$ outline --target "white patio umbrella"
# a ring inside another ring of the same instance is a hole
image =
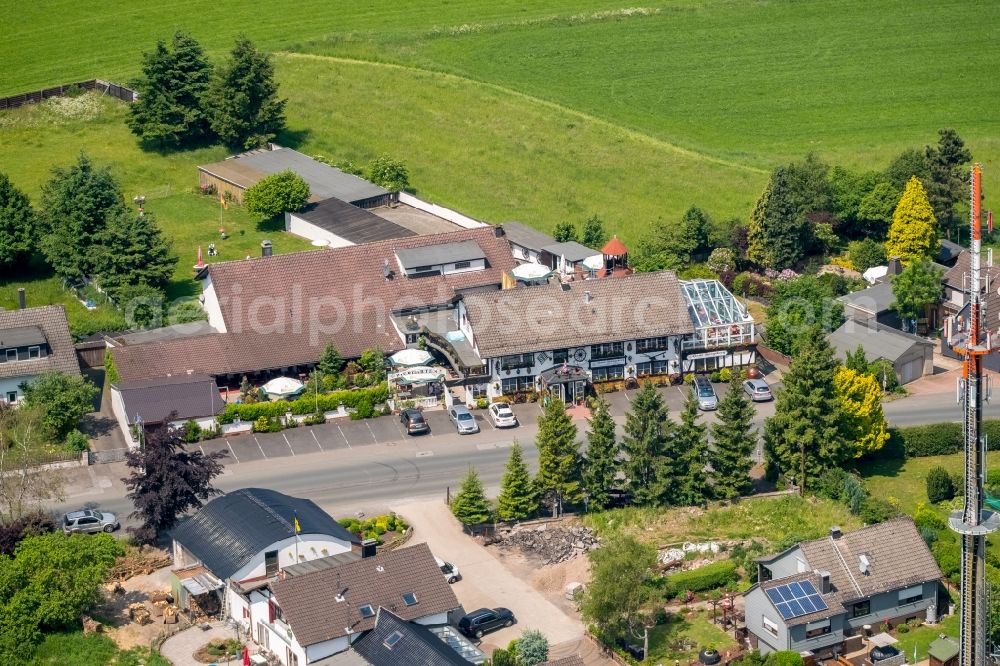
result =
[[[297,395],[305,389],[305,384],[297,379],[282,376],[271,380],[262,386],[269,399],[280,399]]]
[[[584,259],[582,263],[587,268],[593,271],[601,270],[604,266],[604,260],[603,255],[594,255]]]
[[[331,243],[329,240],[321,239],[317,239],[312,241],[311,245],[315,247],[320,247],[322,248],[329,247]]]
[[[408,367],[425,365],[430,362],[433,358],[432,354],[424,350],[410,348],[402,350],[394,354],[390,357],[390,361],[395,365]]]

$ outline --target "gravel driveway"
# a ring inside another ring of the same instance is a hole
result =
[[[461,526],[441,500],[399,504],[393,508],[415,527],[413,543],[426,542],[437,556],[458,566],[463,578],[453,586],[459,601],[468,612],[481,607],[507,607],[513,612],[518,621],[516,625],[486,635],[480,647],[489,655],[494,647],[504,647],[528,628],[540,630],[548,639],[550,645],[579,640],[583,637],[584,627],[580,621],[567,615],[528,583],[508,571],[492,553],[462,532]]]

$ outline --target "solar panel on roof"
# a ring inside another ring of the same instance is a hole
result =
[[[786,620],[824,610],[828,607],[816,590],[815,586],[810,581],[800,581],[777,586],[766,591],[769,598],[781,615]]]

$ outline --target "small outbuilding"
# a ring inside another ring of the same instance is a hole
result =
[[[215,428],[215,417],[224,410],[225,405],[215,381],[210,376],[193,374],[133,381],[120,381],[111,385],[111,400],[112,408],[126,441],[131,448],[139,445],[133,433],[134,427],[147,428],[166,422],[172,427],[182,427],[187,421],[193,421],[203,429]]]
[[[891,362],[900,384],[905,384],[933,373],[933,357],[934,343],[930,340],[886,326],[874,321],[848,319],[841,327],[829,335],[829,340],[839,359],[845,359],[848,352],[853,352],[860,345],[864,349],[869,362],[881,359]]]
[[[301,212],[285,213],[285,227],[286,231],[314,242],[324,242],[329,247],[342,247],[418,235],[411,230],[359,207],[336,198],[332,198],[307,205]]]
[[[958,662],[959,648],[957,641],[952,638],[946,637],[940,637],[931,643],[928,649],[929,662],[930,666],[956,666]]]

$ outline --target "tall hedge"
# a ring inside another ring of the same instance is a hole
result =
[[[685,591],[698,592],[719,588],[737,579],[737,566],[734,561],[727,559],[715,562],[696,569],[667,576],[664,581],[665,596],[669,598],[674,597]]]
[[[945,422],[940,423],[891,429],[891,436],[902,449],[907,457],[921,457],[952,454],[963,450],[963,423]],[[983,421],[983,430],[987,437],[990,450],[1000,450],[1000,418]]]
[[[371,410],[371,406],[385,402],[389,396],[388,387],[382,386],[366,389],[340,391],[322,394],[317,397],[309,393],[293,401],[282,400],[256,403],[228,404],[224,412],[217,417],[217,421],[222,424],[232,423],[237,416],[243,421],[255,421],[261,417],[282,417],[290,410],[295,415],[311,414],[317,411],[335,411],[342,402],[348,408]]]

